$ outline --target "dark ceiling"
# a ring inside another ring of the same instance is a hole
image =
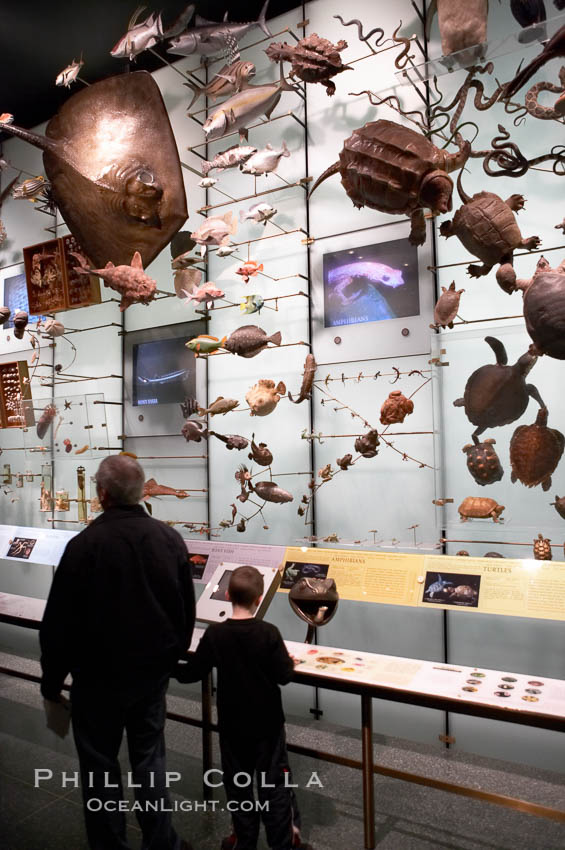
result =
[[[137,5],[137,0],[11,0],[2,3],[0,35],[1,74],[0,79],[0,112],[13,113],[17,125],[30,128],[52,116],[60,104],[69,97],[69,90],[55,86],[55,77],[74,59],[83,58],[85,64],[80,74],[89,83],[126,70],[128,63],[110,56],[110,50],[127,31],[129,21]],[[222,20],[227,9],[229,20],[256,20],[264,0],[246,0],[238,3],[213,0],[196,0],[196,13],[211,20]],[[140,18],[141,22],[151,11],[163,11],[163,26],[168,27],[188,4],[181,0],[145,0],[149,5]],[[267,19],[302,5],[291,0],[270,0]],[[131,67],[153,71],[162,65],[158,58],[146,51],[138,57]],[[166,55],[163,47],[157,47],[159,53]]]

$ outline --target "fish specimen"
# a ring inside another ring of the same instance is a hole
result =
[[[37,423],[36,428],[37,437],[41,440],[44,438],[58,411],[54,404],[48,404],[44,409]]]
[[[277,168],[282,157],[289,157],[290,153],[284,140],[280,150],[273,149],[271,143],[267,143],[264,149],[253,154],[248,160],[239,167],[242,172],[257,176],[274,172]]]
[[[237,60],[229,64],[224,65],[205,86],[200,86],[190,81],[184,83],[193,93],[193,97],[188,107],[188,113],[200,96],[205,96],[215,102],[218,97],[222,97],[236,93],[244,89],[249,84],[249,80],[255,76],[256,68],[253,62]]]
[[[273,462],[273,455],[265,443],[261,442],[257,445],[254,441],[254,435],[253,433],[251,444],[251,452],[248,456],[250,460],[253,460],[261,466],[270,466]]]
[[[429,586],[426,591],[426,597],[432,598],[443,593],[449,587],[453,587],[453,582],[448,580],[442,579],[441,575],[438,572],[437,576],[437,580],[431,584]]]
[[[363,436],[356,438],[354,445],[355,451],[359,452],[364,458],[369,459],[375,457],[378,453],[378,447],[380,443],[377,430],[371,430]]]
[[[546,407],[537,389],[533,384],[526,384],[526,377],[537,361],[537,357],[528,352],[521,356],[515,364],[509,367],[506,350],[502,342],[494,337],[486,337],[485,341],[492,349],[496,358],[496,363],[482,366],[473,372],[467,381],[463,397],[452,402],[457,407],[464,407],[467,417],[472,424],[477,425],[473,436],[479,436],[488,428],[509,424],[520,418],[527,408],[530,397],[534,398],[541,407]]]
[[[259,314],[264,304],[264,300],[261,295],[249,295],[244,297],[240,304],[240,308],[241,312],[249,315],[258,312]]]
[[[58,86],[62,86],[69,88],[72,83],[75,82],[84,63],[81,58],[78,62],[75,60],[61,71],[56,78],[55,85]]]
[[[18,339],[23,339],[25,329],[27,326],[29,317],[27,312],[21,310],[16,312],[13,318],[14,330],[14,336]]]
[[[565,56],[565,26],[562,26],[549,40],[545,42],[542,52],[524,68],[520,70],[511,82],[505,87],[503,95],[504,99],[509,99],[514,96],[531,77],[547,62],[554,58]]]
[[[555,507],[558,514],[565,520],[565,497],[560,497],[556,495],[555,498],[555,502],[549,504]]]
[[[260,266],[255,260],[248,260],[241,266],[236,270],[236,274],[240,275],[243,279],[246,284],[250,278],[256,276],[259,272],[263,271],[264,266],[261,262]]]
[[[185,343],[186,347],[195,352],[197,357],[204,354],[212,354],[222,348],[227,338],[224,336],[221,340],[215,337],[203,334]]]
[[[282,488],[272,481],[260,481],[253,485],[250,484],[250,487],[258,496],[266,501],[276,503],[285,503],[293,501],[293,496],[287,491]]]
[[[561,432],[547,427],[548,410],[544,407],[538,411],[535,423],[531,425],[523,425],[516,428],[510,442],[510,459],[512,467],[511,479],[514,484],[518,480],[529,488],[541,484],[544,492],[549,490],[551,486],[551,476],[559,463],[565,447],[565,438]]]
[[[248,392],[245,397],[248,404],[251,409],[250,416],[265,416],[269,414],[273,411],[280,400],[282,394],[286,392],[286,385],[281,381],[275,386],[274,380],[266,379],[260,379]]]
[[[494,193],[483,191],[470,197],[463,191],[460,175],[456,184],[463,204],[456,212],[453,220],[441,222],[440,233],[445,237],[457,236],[467,250],[482,261],[482,265],[470,264],[467,270],[470,276],[476,278],[488,274],[495,264],[511,264],[514,249],[523,248],[530,251],[538,247],[541,240],[537,235],[523,239],[514,214],[523,208],[525,201],[523,195],[513,194],[505,201]],[[504,291],[510,291],[503,275],[497,274],[497,281]]]
[[[462,450],[467,456],[467,467],[470,473],[477,484],[483,486],[492,484],[502,479],[504,472],[498,456],[493,447],[496,442],[494,439],[490,438],[480,442],[476,436],[473,436],[473,444],[468,444],[464,446]]]
[[[494,499],[485,497],[466,497],[457,509],[463,522],[471,518],[492,518],[497,524],[500,520],[499,518],[506,506],[499,505]]]
[[[269,335],[260,327],[253,325],[244,325],[232,332],[223,346],[224,349],[235,355],[247,358],[251,358],[256,356],[261,352],[268,347],[269,342],[276,346],[281,345],[282,337],[280,331],[274,333]]]
[[[327,96],[332,96],[336,91],[335,85],[331,78],[347,70],[352,70],[351,66],[343,65],[340,54],[348,46],[346,41],[340,40],[335,44],[324,38],[313,33],[307,37],[299,40],[296,44],[291,46],[287,43],[271,43],[268,48],[264,51],[270,60],[275,62],[287,61],[293,63],[289,75],[292,79],[298,78],[307,83],[319,83],[325,87]]]
[[[140,71],[110,77],[83,88],[67,99],[47,125],[45,137],[1,121],[2,131],[17,136],[43,150],[43,162],[53,199],[70,231],[95,266],[100,268],[108,261],[121,265],[128,263],[134,250],[140,251],[144,267],[149,265],[182,226],[188,215],[184,185],[176,142],[158,85],[149,73]]]
[[[203,222],[191,235],[192,239],[201,246],[201,256],[204,257],[207,246],[214,245],[227,245],[230,240],[230,236],[237,232],[237,222],[233,217],[233,213],[230,211],[221,216],[211,216],[206,218]]]
[[[212,170],[222,171],[229,168],[237,167],[247,161],[251,156],[257,152],[257,148],[249,145],[235,145],[216,154],[211,161],[204,160],[201,165],[202,172],[205,176]]]
[[[204,422],[197,421],[199,420],[187,419],[183,425],[181,433],[187,442],[193,441],[199,443],[203,439],[208,439],[208,431]]]
[[[306,356],[301,386],[299,396],[294,400],[290,392],[288,394],[289,401],[295,404],[298,404],[305,400],[309,400],[311,397],[311,392],[315,373],[317,366],[314,356],[310,353]]]
[[[242,222],[248,220],[253,220],[266,226],[267,223],[278,211],[268,203],[262,202],[251,206],[247,212],[240,210],[240,219]]]
[[[225,443],[227,449],[230,450],[236,449],[237,450],[242,450],[247,448],[249,444],[249,440],[239,435],[223,435],[213,431],[209,431],[209,434],[214,436]]]
[[[346,471],[352,465],[353,461],[353,457],[350,452],[342,457],[336,459],[336,463],[342,471]]]
[[[533,549],[534,559],[539,560],[552,560],[551,540],[548,538],[544,538],[542,534],[538,532],[538,538],[533,540]]]
[[[201,273],[193,269],[176,269],[173,280],[174,284],[175,292],[178,298],[185,299],[187,294],[193,291],[198,287],[194,280],[201,280]]]
[[[204,177],[199,181],[198,185],[202,188],[208,189],[213,187],[218,181],[217,179],[210,177]]]
[[[278,82],[256,86],[250,85],[224,102],[211,113],[203,125],[206,141],[210,142],[234,131],[239,131],[240,138],[247,138],[247,126],[253,121],[264,115],[268,120],[278,104],[283,92],[288,91],[298,93],[297,89],[285,80],[281,65],[280,78]]]
[[[151,13],[143,22],[138,23],[139,17],[146,7],[142,6],[138,7],[133,14],[128,24],[128,29],[126,33],[114,46],[110,52],[114,58],[127,59],[131,62],[135,57],[145,50],[153,47],[161,41],[178,35],[185,29],[193,15],[195,7],[193,4],[189,4],[169,29],[164,30],[160,14]]]
[[[1,308],[0,306],[0,325],[2,325],[6,323],[9,319],[11,314],[11,310],[7,307],[6,306],[2,306]]]
[[[212,416],[221,414],[224,415],[233,410],[239,406],[239,401],[235,399],[219,396],[207,409],[199,408],[197,413],[202,416],[209,414]]]
[[[184,418],[187,418],[196,413],[197,413],[200,406],[197,401],[194,397],[186,397],[184,401],[180,403],[181,411]]]
[[[110,260],[104,268],[92,269],[87,266],[83,256],[75,252],[70,253],[78,259],[79,265],[74,269],[78,273],[88,275],[94,274],[102,278],[105,285],[116,291],[121,295],[120,309],[121,313],[134,303],[142,303],[146,305],[152,301],[155,295],[156,287],[156,282],[143,271],[142,257],[137,250],[132,257],[130,265],[114,265]]]
[[[487,35],[488,0],[465,0],[465,2],[453,2],[453,0],[433,0],[427,12],[426,34],[429,39],[433,16],[437,12],[443,55],[447,56],[473,46],[486,42]]]
[[[537,355],[545,354],[556,359],[565,360],[565,259],[555,268],[551,268],[550,263],[541,255],[531,280],[517,279],[514,270],[510,265],[504,269],[505,279],[515,288],[523,291],[523,306],[526,328],[534,343],[530,347],[530,353]]]
[[[384,213],[409,215],[411,219],[410,243],[417,245],[424,244],[426,234],[423,208],[430,208],[433,214],[451,211],[453,183],[448,174],[464,165],[470,153],[470,143],[464,142],[457,153],[450,154],[434,145],[419,132],[387,120],[377,120],[355,130],[345,142],[337,162],[324,171],[312,188],[310,196],[321,183],[334,174],[340,173],[343,187],[356,208],[366,206]]]
[[[186,299],[186,303],[190,303],[191,299],[199,303],[204,303],[206,308],[208,309],[214,306],[214,301],[222,298],[225,296],[225,292],[217,287],[215,283],[211,282],[207,282],[192,292],[185,291]]]
[[[21,184],[13,188],[11,196],[15,199],[27,199],[34,203],[40,198],[44,198],[46,191],[49,186],[44,176],[36,176],[38,177],[25,179]],[[6,125],[2,125],[4,129]]]
[[[182,56],[188,56],[196,53],[205,56],[211,56],[228,51],[235,54],[234,58],[238,57],[237,42],[248,32],[257,27],[261,29],[267,37],[273,37],[266,23],[266,13],[270,0],[266,0],[256,21],[237,23],[228,22],[226,18],[221,22],[210,21],[198,15],[195,18],[195,26],[189,28],[172,38],[167,49],[169,53]]]
[[[237,250],[237,246],[233,245],[220,245],[216,251],[216,256],[221,258],[229,256]]]
[[[158,484],[154,478],[149,478],[144,484],[142,498],[145,500],[152,497],[164,495],[173,495],[180,499],[188,498],[189,494],[186,490],[173,488],[165,485]]]
[[[436,303],[434,310],[434,324],[429,325],[431,329],[447,328],[445,327],[453,328],[453,322],[457,315],[459,308],[460,298],[465,289],[456,290],[454,280],[448,288],[442,286],[442,294]]]
[[[414,408],[414,403],[409,399],[405,397],[401,391],[392,391],[381,407],[380,418],[380,422],[384,425],[388,425],[403,422],[406,416],[412,413]]]
[[[52,338],[58,337],[62,336],[65,332],[64,325],[60,321],[50,318],[44,324],[42,329],[43,333]]]

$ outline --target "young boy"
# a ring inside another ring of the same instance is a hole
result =
[[[233,606],[233,616],[223,623],[213,624],[207,628],[193,657],[186,663],[179,663],[175,676],[181,682],[200,681],[215,666],[218,670],[217,701],[223,780],[228,801],[233,802],[232,820],[234,835],[222,841],[222,850],[256,850],[261,818],[264,822],[269,846],[273,850],[312,850],[311,846],[301,843],[298,820],[286,747],[284,719],[279,685],[290,681],[295,666],[275,625],[254,618],[264,590],[263,576],[253,566],[240,566],[233,571],[226,596]],[[268,802],[268,807],[260,813],[254,810],[253,777],[257,774],[258,796],[261,803]],[[246,805],[246,801],[253,801],[253,807]]]

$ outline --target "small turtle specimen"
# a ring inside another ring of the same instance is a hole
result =
[[[551,476],[560,461],[565,445],[565,437],[560,431],[547,427],[548,409],[542,406],[537,415],[536,422],[531,425],[522,425],[515,430],[510,443],[510,459],[512,467],[511,479],[513,483],[518,480],[528,487],[533,487],[541,484],[544,491],[550,490],[551,484]]]
[[[473,436],[473,444],[468,444],[463,447],[462,451],[467,454],[467,466],[469,471],[476,483],[482,486],[492,484],[500,480],[503,476],[504,472],[498,456],[496,452],[492,447],[496,442],[494,439],[490,438],[480,442],[476,436]]]
[[[402,392],[397,390],[391,392],[381,407],[380,418],[380,422],[384,425],[388,425],[398,423],[403,423],[405,417],[413,412],[414,408],[414,403],[409,399],[404,396]]]
[[[465,289],[456,290],[454,280],[448,288],[442,286],[442,293],[437,302],[434,309],[434,324],[429,325],[431,329],[437,330],[440,328],[453,328],[453,322],[457,315],[459,308],[460,298]]]
[[[552,551],[549,538],[544,538],[540,532],[537,538],[533,540],[533,549],[534,559],[539,560],[552,560]]]
[[[458,511],[463,522],[471,518],[492,518],[494,522],[500,522],[499,518],[506,507],[498,504],[493,498],[479,497],[466,497],[458,507]]]
[[[554,506],[558,514],[565,520],[565,497],[560,497],[556,495],[555,498],[555,502],[549,504]]]
[[[517,279],[512,266],[506,267],[503,271],[507,282],[523,292],[523,305],[526,328],[534,343],[530,348],[531,353],[540,356],[544,354],[559,360],[565,360],[565,259],[555,268],[551,268],[550,263],[541,255],[531,280]]]
[[[466,550],[459,550],[456,554],[456,556],[461,557],[467,557],[469,556],[469,552]]]
[[[488,558],[505,558],[505,556],[495,551],[490,551],[486,553],[485,553],[483,557]]]
[[[324,181],[332,175],[340,173],[343,187],[356,208],[365,206],[385,213],[410,215],[411,221],[410,242],[415,245],[423,245],[426,235],[424,208],[430,208],[434,214],[449,212],[452,208],[453,183],[448,174],[463,166],[470,154],[470,143],[464,142],[458,152],[451,154],[438,148],[420,133],[397,123],[382,119],[367,124],[355,130],[345,142],[337,162],[332,165],[318,178],[310,194]]]
[[[530,396],[536,400],[541,408],[545,406],[537,389],[534,385],[526,383],[526,377],[537,360],[536,356],[527,352],[512,366],[507,365],[507,354],[503,343],[495,337],[486,337],[485,341],[492,349],[496,357],[496,364],[488,364],[481,367],[471,374],[466,385],[463,398],[456,399],[453,403],[455,407],[463,407],[470,422],[477,426],[473,436],[478,436],[488,428],[509,424],[520,418],[527,408]]]
[[[340,40],[336,44],[313,33],[307,37],[300,40],[293,46],[286,43],[273,43],[264,51],[270,60],[274,62],[289,61],[292,65],[289,76],[294,79],[298,78],[308,83],[319,83],[326,87],[326,94],[330,96],[334,95],[336,88],[331,78],[344,71],[351,70],[351,66],[344,65],[339,54],[348,46],[346,41]]]
[[[523,195],[513,194],[505,201],[497,195],[491,192],[482,191],[470,197],[463,191],[460,174],[457,181],[457,188],[463,204],[457,211],[452,221],[444,221],[440,227],[440,233],[447,238],[456,235],[467,250],[482,261],[482,265],[470,264],[467,270],[470,276],[476,278],[488,274],[494,265],[512,263],[513,251],[518,248],[530,250],[537,248],[541,240],[536,236],[523,239],[514,214],[523,208],[525,201]],[[506,288],[504,277],[497,274],[497,281],[504,291],[513,291]]]

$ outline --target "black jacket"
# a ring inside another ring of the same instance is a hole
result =
[[[277,628],[269,622],[251,619],[230,619],[220,624],[212,624],[206,630],[194,655],[189,658],[188,663],[178,665],[175,676],[181,682],[197,681],[205,677],[213,666],[218,670],[217,708],[220,733],[232,737],[261,739],[276,733],[284,723],[284,719],[279,684],[287,684],[292,677],[294,665]]]
[[[41,691],[46,699],[57,699],[67,673],[103,682],[136,678],[141,675],[161,675],[172,670],[179,657],[184,656],[190,643],[195,619],[194,587],[186,547],[179,533],[149,515],[142,506],[111,507],[68,543],[54,577],[40,630],[42,676]]]

